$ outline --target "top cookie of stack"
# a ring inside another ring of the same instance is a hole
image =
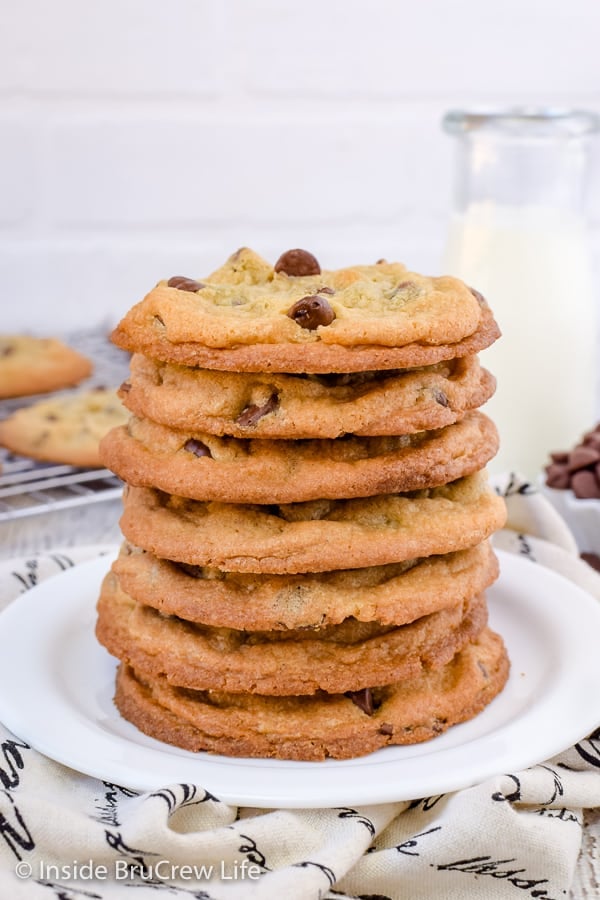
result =
[[[453,277],[431,278],[409,272],[403,264],[381,261],[374,265],[356,266],[335,271],[322,271],[313,254],[298,249],[285,252],[273,267],[249,248],[241,248],[224,265],[201,283],[179,275],[159,283],[142,301],[131,309],[113,333],[113,341],[126,350],[143,353],[157,360],[225,371],[314,373],[333,372],[340,373],[422,366],[477,353],[499,337],[499,329],[483,297]]]

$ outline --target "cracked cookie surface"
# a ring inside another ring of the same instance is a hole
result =
[[[478,352],[499,337],[499,330],[484,299],[458,279],[447,276],[433,278],[410,272],[401,263],[381,263],[321,272],[318,263],[312,274],[295,275],[274,267],[246,247],[231,256],[224,266],[201,281],[178,277],[161,282],[139,303],[132,308],[113,332],[113,341],[123,348],[163,360],[221,370],[300,372],[339,372],[419,366]],[[298,306],[314,305],[317,316],[298,315]]]

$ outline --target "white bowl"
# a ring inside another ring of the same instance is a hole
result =
[[[539,481],[539,490],[551,503],[564,520],[574,536],[580,553],[586,552],[600,554],[600,499],[577,499],[571,489],[557,489],[546,486],[543,474]]]

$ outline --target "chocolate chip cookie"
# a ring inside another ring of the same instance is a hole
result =
[[[440,556],[413,559],[381,566],[294,575],[268,575],[225,572],[219,569],[171,562],[125,543],[112,567],[122,588],[135,600],[153,607],[165,615],[176,616],[186,621],[241,630],[284,630],[338,624],[351,617],[362,622],[377,621],[384,625],[403,625],[450,605],[455,605],[485,591],[498,578],[498,562],[488,541],[471,548]]]
[[[469,640],[475,639],[487,623],[487,608],[483,597],[479,596],[442,609],[401,627],[385,626],[377,622],[363,622],[350,618],[338,625],[307,627],[285,631],[245,631],[187,623],[176,617],[166,617],[151,607],[135,601],[122,590],[114,572],[105,578],[98,604],[97,637],[111,654],[133,666],[138,673],[150,679],[163,674],[171,685],[201,690],[219,690],[276,695],[311,694],[321,690],[336,693],[413,678],[425,670],[445,665]]]
[[[383,262],[324,272],[313,255],[301,250],[288,251],[272,266],[246,247],[231,256],[223,267],[200,281],[179,275],[161,282],[125,316],[112,335],[116,345],[161,360],[219,370],[295,372],[353,372],[425,365],[478,352],[491,344],[500,332],[483,297],[454,277],[431,278],[408,271],[403,264]]]
[[[111,430],[101,443],[101,454],[104,464],[129,484],[150,487],[192,499],[239,503],[287,503],[318,499],[345,498],[414,490],[448,483],[482,468],[497,453],[498,437],[494,423],[480,412],[471,412],[458,422],[441,429],[398,436],[306,440],[300,441],[221,437],[205,433],[169,429],[145,419],[131,418],[128,424]]]
[[[262,506],[195,501],[163,493],[155,489],[127,486],[120,529],[130,542],[163,558],[230,571],[284,574],[380,565],[472,547],[484,540],[504,524],[506,514],[504,501],[491,490],[482,471],[447,485],[415,492],[346,500],[320,500],[294,504]]]
[[[62,342],[53,338],[40,338],[24,335],[13,335],[1,334],[0,339],[0,399],[50,392],[77,384],[90,375],[92,371],[92,364],[90,360]]]
[[[486,628],[476,642],[470,643],[443,667],[426,671],[415,678],[382,687],[341,694],[323,693],[284,697],[216,691],[198,691],[170,686],[165,677],[145,678],[126,665],[121,665],[117,675],[115,702],[122,715],[150,736],[192,751],[207,751],[237,757],[257,757],[302,760],[345,759],[361,756],[387,746],[418,743],[439,735],[453,725],[471,718],[483,710],[502,689],[508,677],[509,664],[502,638]]]
[[[495,390],[495,379],[480,364],[475,355],[414,370],[314,375],[217,372],[161,363],[136,354],[132,359],[130,380],[121,386],[120,395],[125,405],[137,416],[174,428],[242,438],[252,437],[281,439],[336,438],[346,434],[365,436],[400,435],[441,428],[455,422],[490,398]]]
[[[58,396],[44,400],[18,410],[0,423],[0,444],[15,452],[35,459],[83,467],[95,467],[101,465],[99,446],[101,438],[112,428],[126,422],[128,415],[114,389],[97,389]]]

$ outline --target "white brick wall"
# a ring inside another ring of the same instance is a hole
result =
[[[451,142],[440,130],[441,115],[450,107],[478,104],[540,103],[600,109],[600,4],[595,0],[412,0],[86,0],[23,0],[4,4],[0,43],[0,264],[2,330],[58,331],[100,322],[111,323],[161,277],[180,272],[201,277],[243,243],[274,259],[287,246],[306,246],[329,266],[381,257],[400,258],[418,270],[437,271],[450,203]],[[588,202],[594,226],[593,243],[600,249],[600,152]]]

